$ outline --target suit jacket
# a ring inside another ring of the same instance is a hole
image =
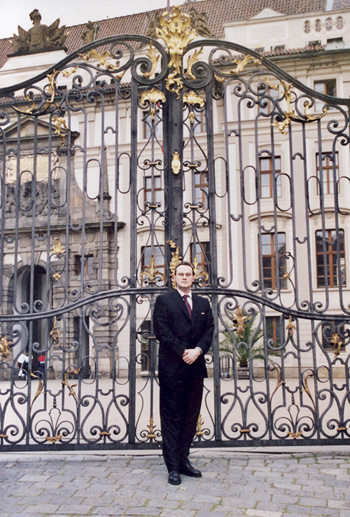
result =
[[[159,377],[185,376],[189,375],[195,378],[203,378],[208,376],[204,356],[208,351],[212,342],[214,327],[213,315],[208,300],[192,292],[192,319],[189,315],[184,301],[178,291],[175,290],[157,298],[154,310],[153,322],[155,334],[160,344],[159,353]],[[198,347],[202,348],[203,354],[191,365],[187,365],[182,358],[185,349]]]

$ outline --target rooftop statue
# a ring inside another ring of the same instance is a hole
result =
[[[213,35],[210,30],[208,24],[208,18],[206,13],[204,12],[198,13],[196,9],[193,6],[190,10],[191,21],[191,25],[197,32],[200,36],[205,37],[209,37],[209,38],[213,37]]]
[[[97,34],[99,30],[100,26],[96,23],[94,26],[93,22],[89,21],[88,22],[86,28],[86,29],[82,34],[81,38],[82,37],[84,44],[87,44],[92,42],[96,40],[97,38]]]
[[[149,12],[146,12],[147,19],[148,23],[148,25],[146,29],[146,36],[154,38],[157,38],[156,28],[161,26],[160,25],[160,13],[154,13],[156,14],[152,17]]]
[[[41,13],[36,9],[34,9],[29,16],[33,23],[33,27],[27,31],[18,25],[18,35],[14,34],[12,44],[14,54],[21,53],[33,53],[45,50],[51,50],[55,48],[62,48],[66,39],[66,35],[64,34],[65,26],[59,27],[60,19],[58,19],[49,26],[41,24]]]

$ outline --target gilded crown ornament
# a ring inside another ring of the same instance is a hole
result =
[[[197,32],[191,26],[191,16],[181,12],[179,6],[175,6],[169,16],[167,11],[160,15],[160,27],[156,27],[156,35],[164,41],[170,56],[168,67],[174,69],[169,75],[166,81],[166,87],[169,91],[173,91],[177,94],[177,98],[179,98],[183,83],[181,78],[182,58],[185,50],[189,43],[197,37]]]

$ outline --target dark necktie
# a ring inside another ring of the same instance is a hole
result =
[[[186,307],[188,311],[190,317],[191,319],[192,312],[191,307],[189,303],[187,297],[188,299],[188,295],[184,295],[183,298],[185,302]]]

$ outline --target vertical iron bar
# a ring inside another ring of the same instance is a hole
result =
[[[137,185],[137,132],[138,96],[137,83],[133,80],[131,86],[131,147],[130,170],[130,175],[129,179],[130,183],[130,285],[131,289],[135,289],[137,284]],[[130,372],[129,381],[129,442],[134,443],[136,434],[135,424],[136,398],[136,295],[131,293],[130,296],[130,312],[129,316],[130,320],[130,344],[129,367]]]
[[[210,271],[211,276],[210,281],[212,288],[216,289],[218,287],[217,256],[216,213],[216,205],[215,194],[216,190],[215,183],[215,168],[214,145],[213,122],[213,114],[212,83],[206,87],[206,116],[207,138],[208,179],[208,195],[209,217],[210,253],[211,266]],[[214,315],[215,328],[213,342],[213,357],[214,379],[214,415],[215,421],[214,425],[215,439],[220,441],[221,437],[221,416],[220,393],[220,360],[218,330],[218,295],[213,293],[211,299],[213,315]]]
[[[167,100],[164,111],[164,148],[165,180],[164,184],[166,213],[165,224],[165,243],[171,240],[179,247],[179,251],[181,258],[183,253],[183,172],[182,168],[183,154],[183,103],[182,94],[178,100],[174,92],[169,92],[165,89]],[[176,175],[172,170],[172,160],[176,152],[179,153],[181,168],[180,172]],[[171,248],[166,244],[165,249],[166,263],[169,264],[171,257]],[[168,287],[171,288],[171,281],[169,276],[168,281]]]

